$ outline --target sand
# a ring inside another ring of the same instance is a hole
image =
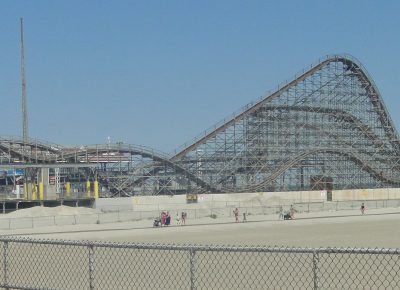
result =
[[[0,218],[4,219],[13,218],[37,217],[54,216],[71,215],[94,214],[98,212],[95,209],[83,207],[76,207],[64,206],[50,207],[36,206],[31,208],[21,209],[8,213],[9,214],[0,215]]]
[[[214,219],[210,218],[188,219],[186,226],[179,226],[173,221],[173,226],[153,229],[151,220],[145,220],[119,223],[101,224],[92,224],[57,226],[5,231],[2,235],[25,235],[37,238],[52,239],[87,240],[122,242],[145,243],[190,244],[243,245],[250,245],[316,247],[369,247],[400,248],[400,210],[396,208],[387,208],[383,209],[369,210],[367,214],[363,216],[356,210],[297,214],[295,220],[278,220],[276,215],[258,216],[248,216],[248,223],[234,223],[232,218],[220,218]]]

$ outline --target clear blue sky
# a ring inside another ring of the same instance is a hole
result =
[[[325,55],[339,53],[350,53],[362,62],[374,79],[396,124],[400,129],[399,98],[400,70],[400,1],[164,1],[54,1],[33,1],[1,0],[0,5],[0,61],[1,135],[22,136],[20,101],[19,48],[19,18],[23,16],[25,27],[25,48],[30,137],[37,138],[60,144],[91,144],[106,143],[108,135],[114,141],[145,145],[169,152],[258,97]]]

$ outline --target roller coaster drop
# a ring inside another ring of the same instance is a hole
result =
[[[196,192],[244,192],[341,189],[362,188],[400,187],[400,146],[398,134],[375,84],[361,64],[349,55],[327,57],[254,104],[250,104],[228,120],[216,126],[189,145],[183,147],[171,156],[145,147],[122,144],[113,144],[78,147],[65,147],[32,140],[26,141],[7,138],[0,138],[0,168],[25,168],[25,179],[36,181],[38,168],[48,166],[60,172],[60,183],[67,182],[76,183],[94,180],[98,181],[101,196],[119,196],[177,194]]]

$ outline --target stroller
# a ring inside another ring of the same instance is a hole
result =
[[[154,219],[153,223],[153,227],[157,227],[161,226],[161,219],[159,218],[155,218],[157,219]]]
[[[287,213],[283,215],[283,219],[286,220],[291,220],[292,218],[291,214],[289,213],[291,212],[287,212]]]

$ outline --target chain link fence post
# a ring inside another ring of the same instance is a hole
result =
[[[318,267],[319,257],[318,252],[314,251],[313,254],[313,283],[314,285],[313,290],[317,290],[319,289],[318,280],[318,274],[317,276]]]
[[[4,282],[4,288],[6,289],[10,289],[8,286],[8,243],[9,243],[8,241],[4,241],[3,244],[3,262],[4,274],[3,272],[4,278],[3,276]]]
[[[89,288],[90,290],[94,290],[94,246],[91,244],[88,245],[89,255]]]
[[[194,249],[190,249],[190,288],[191,290],[195,290],[196,289],[195,284],[195,257],[196,251]]]

